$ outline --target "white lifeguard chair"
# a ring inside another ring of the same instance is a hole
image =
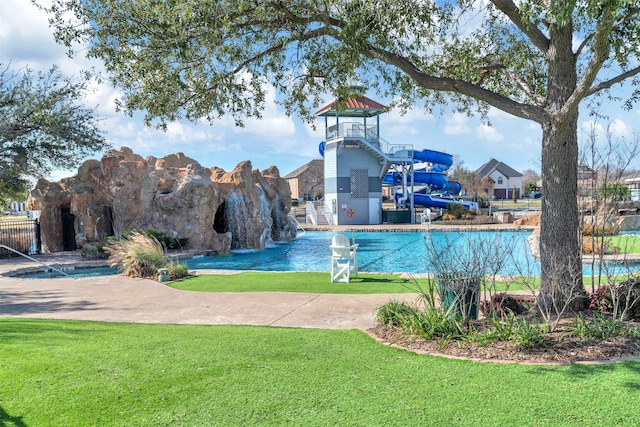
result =
[[[357,255],[358,244],[352,244],[347,237],[342,234],[337,234],[332,237],[331,251],[332,249],[331,264],[331,282],[342,282],[349,283],[352,272],[358,278]]]
[[[422,213],[421,216],[421,224],[424,225],[426,224],[429,225],[431,224],[431,209],[427,208],[425,208]]]

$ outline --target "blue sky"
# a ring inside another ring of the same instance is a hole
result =
[[[283,176],[318,156],[318,144],[323,138],[323,121],[319,121],[316,130],[294,117],[287,117],[282,108],[270,102],[261,120],[248,120],[245,128],[236,128],[231,118],[224,118],[212,124],[193,124],[187,121],[170,123],[166,133],[144,125],[141,113],[130,117],[116,111],[114,102],[120,95],[120,91],[107,83],[95,88],[95,92],[86,99],[86,107],[97,107],[97,115],[102,118],[108,141],[116,148],[127,146],[140,155],[161,157],[168,154],[181,152],[208,167],[215,166],[231,171],[240,161],[250,160],[255,168],[264,169],[275,164]],[[495,158],[520,171],[527,169],[540,170],[541,131],[537,124],[512,117],[498,110],[492,110],[489,116],[492,126],[486,126],[477,119],[455,114],[431,116],[416,108],[403,116],[392,110],[380,118],[380,134],[388,143],[413,144],[415,149],[431,149],[458,155],[469,169],[477,169],[491,158]],[[99,61],[91,62],[79,56],[72,60],[66,58],[65,49],[55,43],[45,15],[27,0],[1,0],[0,5],[0,63],[13,62],[16,67],[27,65],[35,70],[45,70],[56,64],[65,75],[73,76],[92,66],[101,69]],[[623,137],[630,140],[638,129],[633,127],[640,121],[640,106],[636,106],[633,111],[624,111],[619,104],[612,103],[603,111],[611,117],[607,122],[593,123],[587,115],[581,116],[579,137],[585,139],[593,127],[601,137],[608,126],[614,138]],[[75,171],[56,171],[50,178],[54,180],[75,173]],[[381,99],[374,94],[367,95],[383,104],[390,100]],[[625,88],[616,88],[616,93],[623,93]],[[269,95],[272,101],[277,95],[272,91]],[[94,158],[100,158],[102,153],[96,153]],[[640,164],[631,164],[635,169]],[[328,97],[326,103],[333,101]]]

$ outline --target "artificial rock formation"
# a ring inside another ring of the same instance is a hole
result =
[[[118,151],[108,151],[101,160],[89,160],[83,163],[75,176],[55,182],[39,180],[28,201],[29,209],[42,211],[40,217],[42,241],[46,251],[51,252],[78,248],[112,235],[120,235],[127,231],[153,229],[172,237],[188,239],[187,247],[209,249],[222,254],[237,248],[263,249],[271,240],[286,241],[295,237],[295,229],[288,219],[291,197],[288,185],[275,166],[264,171],[252,170],[249,160],[238,164],[234,170],[228,173],[218,168],[205,168],[196,161],[179,153],[158,159],[153,157],[143,158],[124,146]]]

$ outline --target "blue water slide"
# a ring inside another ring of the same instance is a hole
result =
[[[447,153],[426,149],[421,151],[412,151],[412,156],[415,162],[427,162],[432,164],[430,171],[417,170],[413,173],[415,184],[429,185],[431,191],[443,191],[450,194],[457,195],[461,192],[462,187],[460,183],[455,181],[448,181],[444,172],[452,166],[453,162],[453,156]],[[477,209],[477,204],[470,202],[465,202],[457,201],[451,198],[441,197],[437,197],[426,193],[426,189],[412,194],[414,204],[420,206],[432,207],[446,209],[449,204],[454,203],[461,204],[468,209]],[[402,184],[403,177],[401,173],[395,172],[391,172],[383,179],[383,183],[389,185],[397,185]],[[411,179],[409,175],[407,178],[407,184],[411,185]]]
[[[322,158],[323,157],[324,159],[324,154],[326,142],[322,140],[318,147],[319,152]]]
[[[432,172],[444,172],[452,166],[453,162],[453,156],[449,154],[437,151],[425,149],[421,151],[412,151],[413,157],[415,161],[432,163],[434,165],[431,169]]]
[[[460,194],[462,190],[462,184],[456,181],[448,181],[447,184],[446,191],[451,194],[454,195],[458,195]]]
[[[434,189],[443,190],[447,187],[448,182],[446,176],[442,173],[422,171],[414,171],[414,179],[416,184],[429,185]],[[383,184],[388,185],[399,185],[403,183],[403,177],[402,173],[396,172],[388,172],[383,179]],[[407,175],[407,184],[411,185],[411,176]]]
[[[415,205],[439,208],[442,209],[446,209],[448,205],[454,203],[463,205],[466,209],[470,210],[477,209],[477,204],[473,202],[459,201],[453,199],[447,198],[438,197],[430,195],[417,193],[413,195]]]

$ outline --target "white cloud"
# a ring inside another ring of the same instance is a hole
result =
[[[588,137],[595,136],[597,139],[605,134],[605,130],[601,124],[595,121],[591,120],[587,120],[582,123],[580,128],[584,134]]]
[[[64,55],[64,49],[56,44],[51,31],[48,27],[47,17],[45,13],[40,11],[28,1],[4,1],[0,2],[0,16],[4,17],[0,30],[0,44],[2,48],[3,61],[14,60],[20,65],[24,65],[28,63],[34,68],[49,68],[56,58]]]
[[[383,119],[385,123],[400,124],[410,124],[418,122],[430,121],[433,120],[433,115],[428,113],[424,109],[416,108],[410,109],[403,114],[398,107],[388,112],[381,115],[381,122]]]
[[[444,128],[444,133],[448,135],[456,135],[467,134],[472,131],[468,125],[469,118],[462,114],[458,113],[454,113],[446,122]]]
[[[617,138],[628,138],[632,133],[630,129],[625,122],[620,119],[615,119],[609,126],[609,131],[612,137]]]
[[[481,141],[488,142],[499,142],[504,140],[504,136],[498,132],[495,128],[486,124],[480,124],[480,126],[476,127],[475,133]]]
[[[96,113],[101,116],[106,117],[122,117],[125,115],[121,112],[116,112],[116,99],[121,98],[121,91],[106,84],[98,84],[93,81],[89,88],[90,89],[85,99],[85,104],[90,108],[96,108]]]
[[[414,135],[418,135],[421,133],[420,129],[424,127],[425,123],[433,120],[433,115],[429,114],[425,111],[419,108],[410,109],[404,114],[401,113],[400,109],[396,108],[380,116],[380,134],[383,138],[392,139],[395,137],[404,137]]]
[[[303,123],[303,126],[306,131],[306,133],[310,138],[317,139],[319,142],[325,138],[325,121],[323,117],[316,118],[315,123],[315,130],[311,123]]]
[[[263,84],[262,89],[266,91],[265,102],[265,108],[262,112],[261,119],[253,118],[244,119],[245,127],[237,127],[231,117],[226,117],[220,122],[230,128],[234,133],[241,134],[247,134],[259,136],[281,137],[294,135],[296,132],[296,127],[291,117],[287,116],[283,108],[277,104],[275,90],[273,86],[268,84]]]

